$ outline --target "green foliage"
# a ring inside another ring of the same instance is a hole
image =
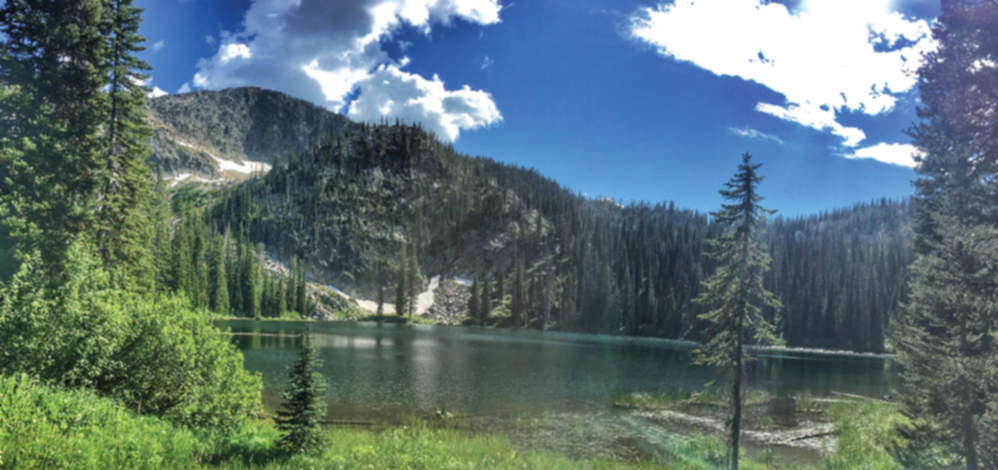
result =
[[[265,244],[268,254],[280,260],[307,259],[312,277],[348,290],[360,298],[398,297],[397,291],[411,292],[417,285],[400,278],[414,252],[423,275],[447,274],[483,278],[481,301],[491,313],[494,303],[513,294],[505,325],[540,327],[557,324],[560,329],[700,339],[697,316],[703,310],[692,303],[716,263],[706,255],[705,246],[723,229],[704,214],[676,208],[674,204],[621,206],[576,195],[534,171],[461,155],[416,126],[347,124],[322,140],[309,133],[305,141],[317,143],[300,149],[290,158],[277,159],[271,172],[227,190],[208,215],[217,227],[230,226],[238,237]],[[761,236],[774,263],[762,282],[786,307],[781,313],[764,307],[762,314],[792,346],[882,351],[888,320],[907,291],[903,280],[910,260],[910,207],[905,201],[879,201],[811,216],[775,219]],[[262,99],[268,92],[241,89],[162,98],[195,113],[232,115],[240,123],[247,119],[241,99]],[[267,113],[282,113],[299,105],[273,102]],[[518,268],[522,260],[522,294],[517,294]],[[393,266],[399,275],[391,280],[383,266]],[[406,257],[400,257],[400,245],[406,245]],[[206,109],[214,105],[233,108],[218,110]]]
[[[326,382],[318,370],[321,366],[321,362],[317,357],[316,349],[311,342],[309,332],[302,332],[300,336],[301,345],[299,358],[289,369],[289,387],[283,395],[283,409],[279,411],[276,419],[277,427],[282,434],[279,446],[287,452],[296,453],[314,449],[320,444],[321,430],[321,420],[325,415],[325,400]]]
[[[758,205],[762,198],[757,192],[757,186],[763,179],[756,173],[761,164],[751,164],[751,155],[745,153],[736,173],[720,192],[725,201],[720,211],[713,214],[717,222],[726,228],[725,232],[710,241],[710,256],[717,264],[715,271],[703,284],[704,290],[695,301],[709,309],[698,317],[706,327],[706,342],[697,349],[695,363],[727,369],[731,373],[732,388],[731,453],[730,464],[732,469],[738,469],[743,377],[743,362],[747,357],[744,347],[749,337],[760,343],[772,343],[777,341],[773,326],[762,314],[762,306],[778,310],[781,302],[763,286],[763,276],[769,268],[770,257],[759,245],[758,234],[762,229],[768,210]]]
[[[997,112],[993,89],[973,91],[996,76],[994,71],[974,70],[980,62],[988,60],[998,49],[992,33],[998,26],[998,11],[993,4],[967,1],[945,2],[941,16],[933,29],[940,48],[927,56],[920,73],[921,121],[910,131],[923,154],[919,159],[915,222],[917,259],[909,282],[911,295],[894,327],[894,341],[903,373],[902,401],[908,421],[900,427],[907,444],[894,449],[904,465],[940,468],[998,468],[998,337],[998,303],[994,298],[998,268],[993,261],[998,257],[998,219],[994,211],[995,178],[998,168],[993,154],[998,145],[991,123],[982,128],[982,117]]]
[[[134,6],[132,0],[103,0],[104,11],[101,21],[101,28],[106,44],[105,67],[107,71],[106,82],[107,113],[105,117],[102,180],[96,204],[96,233],[94,238],[106,265],[120,273],[120,283],[147,290],[153,286],[155,274],[150,251],[151,232],[150,213],[152,201],[151,174],[145,163],[149,156],[148,138],[152,134],[146,122],[145,108],[149,65],[135,55],[145,48],[141,45],[145,40],[139,33],[142,10]]]
[[[868,401],[862,402],[849,401],[827,404],[828,414],[838,434],[835,452],[824,459],[821,467],[828,470],[846,470],[853,469],[876,470],[892,470],[904,468],[889,454],[891,449],[903,444],[897,428],[908,421],[899,413],[896,405]]]
[[[155,418],[138,416],[111,400],[99,397],[89,391],[68,391],[38,384],[35,380],[22,373],[11,377],[0,376],[0,467],[28,469],[87,469],[128,468],[141,469],[190,468],[197,465],[209,450],[196,434],[186,429]]]
[[[85,0],[67,4],[16,0],[0,5],[0,115],[17,117],[16,125],[0,125],[0,216],[22,255],[39,252],[54,281],[59,281],[61,259],[71,240],[92,227],[94,205],[104,178],[102,162],[104,143],[101,132],[106,116],[106,95],[100,90],[105,83],[107,49],[101,26],[103,11],[102,0]]]
[[[529,469],[629,469],[658,468],[649,462],[636,464],[606,460],[579,461],[562,455],[535,451],[524,452],[517,449],[504,437],[490,434],[470,434],[458,431],[431,428],[424,424],[415,423],[409,426],[394,428],[380,432],[343,428],[336,428],[326,431],[323,439],[324,445],[317,454],[297,454],[286,460],[253,465],[252,468],[279,469],[312,468],[316,469],[395,468],[434,470],[480,468]],[[234,462],[222,466],[224,468],[251,468],[249,464]]]
[[[133,409],[166,417],[175,422],[224,431],[259,411],[260,379],[244,370],[241,355],[205,314],[193,311],[181,299],[166,297],[153,300],[111,287],[110,277],[86,243],[78,242],[68,251],[65,284],[53,291],[42,289],[46,275],[37,256],[28,257],[10,283],[3,288],[0,315],[0,372],[7,374],[26,372],[50,382],[67,386],[92,389],[103,395],[115,397]]]

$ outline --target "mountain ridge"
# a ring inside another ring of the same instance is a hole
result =
[[[352,296],[392,303],[400,284],[413,295],[426,289],[431,277],[476,279],[486,312],[458,312],[471,323],[697,339],[702,330],[693,301],[713,263],[704,255],[704,246],[722,230],[706,214],[667,203],[625,205],[581,196],[536,171],[459,153],[416,125],[356,123],[312,105],[259,89],[241,89],[183,95],[178,106],[161,97],[162,135],[235,158],[258,158],[273,169],[232,179],[208,211],[215,229],[261,244],[273,259],[288,264],[300,259],[313,281],[342,289]],[[882,352],[890,318],[905,293],[904,277],[910,259],[910,203],[884,200],[803,217],[773,219],[765,236],[773,262],[765,283],[784,301],[784,310],[767,312],[791,345]],[[214,141],[206,129],[229,129]],[[210,121],[235,115],[236,123]],[[306,116],[302,122],[285,122],[292,116]],[[185,136],[183,129],[198,129],[199,134]],[[456,318],[455,312],[442,312],[443,317]]]

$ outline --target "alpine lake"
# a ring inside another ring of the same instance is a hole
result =
[[[676,438],[700,433],[724,436],[723,381],[715,369],[691,364],[693,343],[671,340],[557,332],[359,322],[295,322],[244,320],[223,320],[218,325],[232,332],[232,340],[244,354],[247,369],[262,374],[264,404],[269,414],[279,409],[289,366],[296,359],[300,345],[299,333],[307,329],[323,363],[320,371],[327,381],[327,426],[403,427],[414,418],[450,428],[507,435],[516,447],[550,449],[583,458],[601,456],[632,460],[652,458]],[[746,408],[748,425],[743,439],[748,453],[768,452],[778,462],[814,463],[835,444],[825,426],[807,412],[810,402],[849,399],[879,400],[889,396],[898,378],[895,364],[889,356],[773,348],[755,350],[746,371],[749,388]],[[693,406],[677,398],[676,405],[653,408],[639,406],[643,398],[668,405],[669,398],[711,393],[718,397],[713,411],[709,400]]]

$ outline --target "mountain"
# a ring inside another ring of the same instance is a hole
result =
[[[673,203],[620,205],[612,201],[581,197],[531,169],[506,165],[487,158],[463,156],[417,126],[399,124],[364,125],[278,93],[252,87],[158,98],[152,102],[157,141],[153,160],[163,165],[166,174],[193,173],[204,179],[231,178],[241,182],[223,188],[206,215],[216,231],[261,244],[274,263],[289,265],[300,259],[312,280],[359,299],[383,299],[389,306],[401,290],[408,295],[456,279],[445,291],[465,290],[474,279],[477,305],[460,312],[443,312],[444,317],[466,316],[471,323],[697,339],[702,327],[697,317],[700,308],[691,302],[714,265],[703,253],[708,240],[721,231],[706,214],[678,208]],[[906,270],[913,257],[909,246],[911,209],[907,201],[882,201],[805,217],[773,219],[765,236],[773,262],[765,283],[784,302],[783,310],[766,312],[791,346],[882,351],[891,316],[904,295]],[[236,162],[253,161],[273,166],[267,172],[227,175],[219,161]],[[446,303],[455,309],[468,304],[451,299]]]
[[[152,167],[162,169],[164,176],[178,182],[185,179],[204,182],[218,182],[244,179],[255,173],[267,171],[281,156],[290,152],[312,149],[325,136],[334,135],[353,123],[344,117],[302,100],[292,98],[282,93],[253,87],[246,87],[215,91],[203,91],[158,97],[150,100],[148,118],[153,131],[151,139]]]

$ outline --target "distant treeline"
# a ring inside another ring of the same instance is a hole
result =
[[[697,308],[692,302],[706,273],[714,269],[704,255],[706,241],[718,233],[708,214],[680,209],[671,204],[621,206],[608,200],[594,200],[576,195],[535,171],[459,154],[418,127],[397,124],[353,125],[307,154],[294,154],[281,158],[270,173],[231,188],[209,212],[214,227],[228,227],[235,238],[259,242],[284,259],[303,259],[322,280],[353,286],[371,299],[401,276],[384,274],[383,265],[398,274],[403,244],[417,252],[421,272],[476,278],[476,303],[471,319],[503,325],[698,339]],[[911,208],[906,201],[884,200],[815,215],[771,220],[765,238],[774,263],[765,284],[782,299],[784,309],[766,314],[777,324],[788,345],[881,351],[891,315],[904,295],[906,268],[913,258],[909,245]]]

